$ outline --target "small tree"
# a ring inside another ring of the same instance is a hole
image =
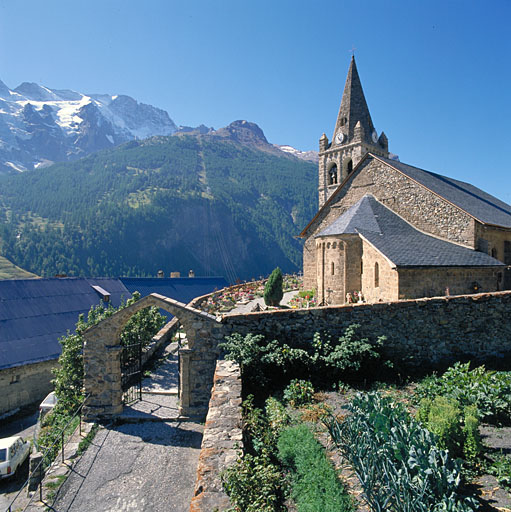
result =
[[[279,267],[274,269],[265,285],[264,293],[263,297],[266,305],[273,306],[278,306],[283,296],[283,278],[282,273]]]

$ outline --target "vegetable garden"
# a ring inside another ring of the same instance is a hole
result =
[[[511,371],[491,371],[482,366],[473,368],[467,363],[457,363],[442,374],[433,374],[422,378],[399,375],[393,364],[382,357],[384,338],[362,339],[357,335],[358,326],[352,324],[337,341],[325,334],[316,334],[313,340],[291,347],[276,340],[267,340],[259,335],[232,335],[223,345],[227,358],[237,361],[241,368],[245,400],[243,404],[244,442],[236,463],[221,474],[224,488],[230,497],[233,511],[268,512],[288,510],[301,512],[324,511],[467,512],[473,510],[511,510]]]

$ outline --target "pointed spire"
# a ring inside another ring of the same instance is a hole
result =
[[[365,98],[356,65],[354,56],[352,56],[342,98],[333,138],[334,143],[338,143],[342,140],[344,144],[353,140],[355,126],[360,122],[364,136],[368,142],[371,140],[374,128],[367,104]],[[342,133],[343,137],[338,136]]]

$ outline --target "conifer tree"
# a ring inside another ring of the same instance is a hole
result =
[[[281,271],[279,267],[276,267],[270,275],[265,285],[264,293],[263,297],[266,305],[273,306],[278,306],[283,296],[283,276]]]

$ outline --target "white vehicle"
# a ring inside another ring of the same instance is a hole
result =
[[[22,437],[18,436],[8,437],[9,438],[0,439],[0,478],[12,477],[27,458],[30,452],[30,443],[24,441]]]
[[[50,392],[43,401],[40,405],[39,409],[40,413],[40,416],[39,421],[40,421],[45,417],[48,412],[52,411],[56,404],[58,400],[56,395],[55,392]]]

